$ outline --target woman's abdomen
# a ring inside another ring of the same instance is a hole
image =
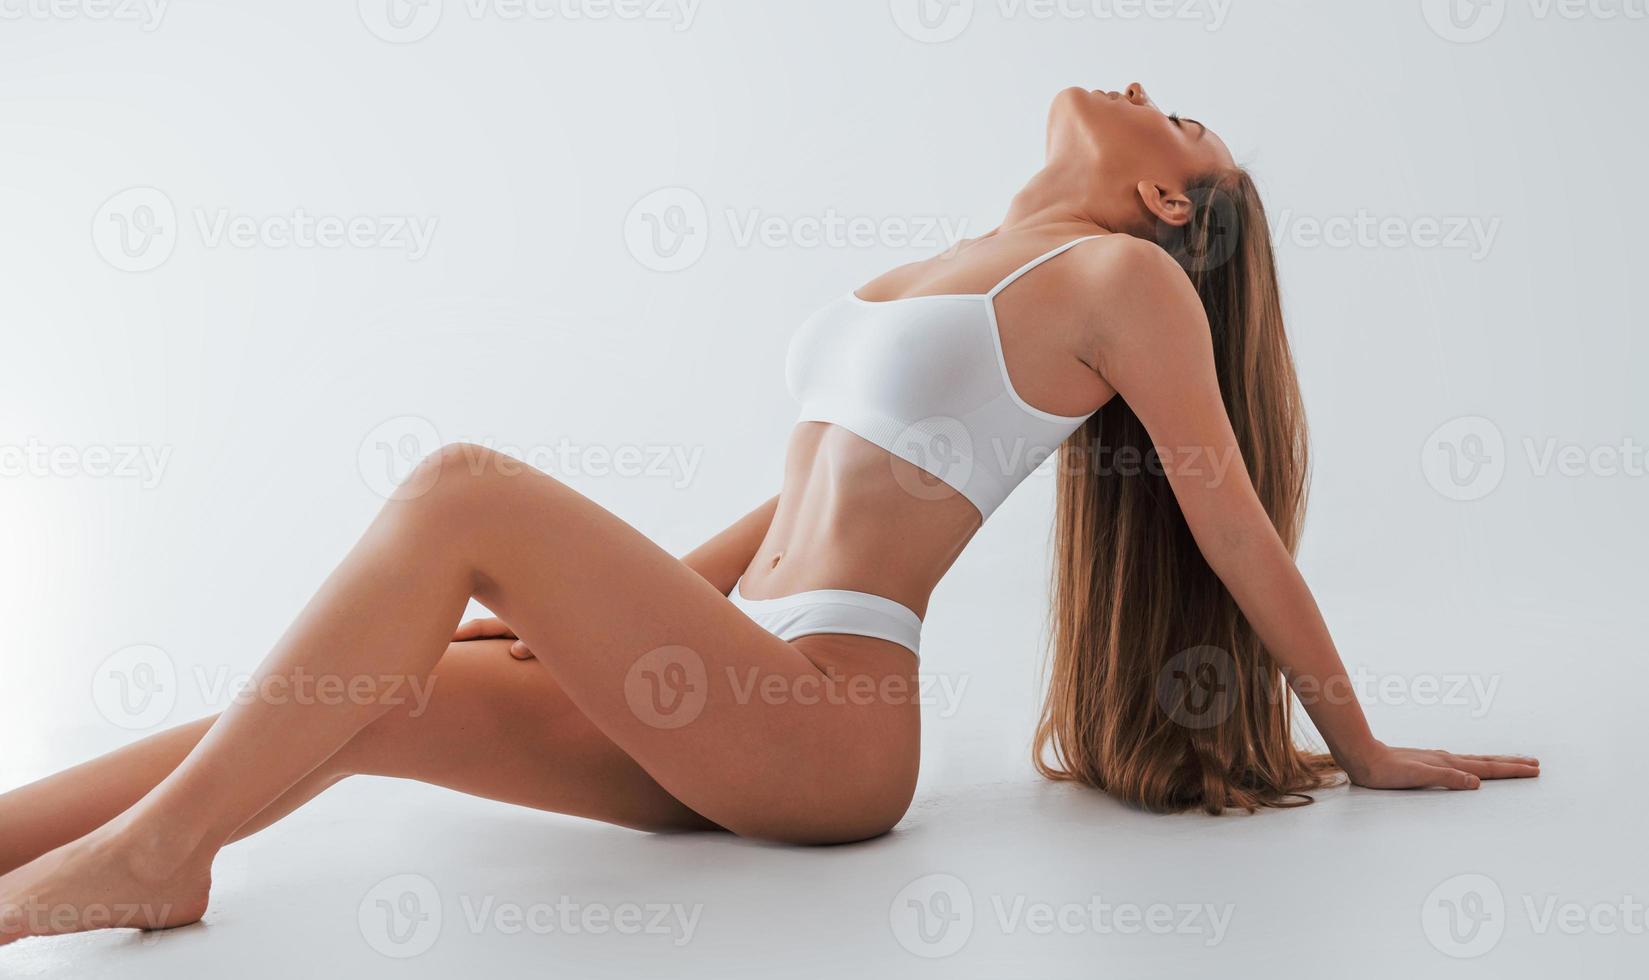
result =
[[[889,598],[924,616],[930,592],[980,525],[979,511],[966,498],[928,473],[840,427],[821,422],[801,422],[794,428],[787,449],[784,480],[773,524],[743,576],[742,591],[749,599],[769,598],[820,589],[846,589]]]

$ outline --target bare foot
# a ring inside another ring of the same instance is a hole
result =
[[[135,845],[130,837],[102,830],[48,853],[0,878],[0,946],[28,937],[56,935],[112,928],[165,929],[198,922],[206,910],[210,886],[210,859],[180,863],[163,858],[157,849]]]

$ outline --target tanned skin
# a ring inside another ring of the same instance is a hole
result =
[[[821,634],[784,642],[749,620],[726,597],[740,576],[750,599],[837,587],[888,597],[924,615],[931,591],[981,524],[968,500],[854,434],[822,423],[801,423],[791,434],[781,492],[682,560],[555,479],[477,446],[449,446],[422,463],[259,666],[257,681],[299,676],[433,678],[433,699],[422,713],[376,700],[243,699],[223,711],[0,797],[0,941],[121,925],[168,927],[198,921],[208,905],[213,857],[227,844],[272,823],[337,781],[358,772],[413,778],[496,799],[649,830],[706,829],[796,843],[848,842],[884,833],[904,815],[917,780],[919,700],[914,693],[916,662],[907,649],[881,639]],[[1185,224],[1191,177],[1234,165],[1223,142],[1200,123],[1162,114],[1137,83],[1120,92],[1067,89],[1053,100],[1044,166],[1013,199],[999,228],[934,258],[890,271],[858,290],[867,302],[986,291],[1025,262],[1075,238],[1099,235],[1021,278],[995,301],[1010,381],[1029,404],[1060,415],[1086,415],[1120,394],[1160,444],[1204,447],[1218,459],[1238,452],[1216,381],[1206,317],[1183,271],[1151,241],[1156,223]],[[1226,481],[1171,481],[1198,545],[1286,675],[1324,690],[1346,682],[1343,665],[1310,592],[1262,509],[1240,464]],[[1386,747],[1374,737],[1355,699],[1313,699],[1312,718],[1351,780],[1367,787],[1476,789],[1481,780],[1538,775],[1537,760]],[[704,704],[690,723],[671,728],[634,704],[635,667],[648,658],[685,656],[703,667]],[[790,696],[844,678],[884,693],[868,699]],[[459,625],[472,598],[499,618]]]

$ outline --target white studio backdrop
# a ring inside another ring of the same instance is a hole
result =
[[[1649,89],[1643,4],[1223,2],[623,0],[227,3],[0,2],[0,693],[0,790],[222,705],[373,515],[394,475],[441,441],[487,442],[544,466],[680,554],[774,492],[792,411],[781,373],[788,335],[815,306],[887,269],[989,229],[1040,160],[1045,109],[1060,87],[1146,84],[1158,102],[1215,127],[1266,189],[1315,443],[1315,494],[1302,560],[1349,662],[1397,683],[1369,707],[1383,734],[1505,750],[1598,740],[1602,767],[1627,757],[1624,693],[1644,678],[1641,587],[1649,397],[1645,395],[1642,93]],[[928,781],[1024,778],[1041,647],[1052,478],[1032,478],[982,533],[934,598],[923,666],[944,681],[930,715]],[[1492,682],[1494,698],[1427,706],[1415,678]]]

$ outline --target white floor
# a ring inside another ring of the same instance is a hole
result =
[[[1185,17],[1230,3],[951,3],[973,26],[942,45],[903,35],[887,3],[706,2],[692,24],[618,23],[609,3],[564,4],[591,17],[511,17],[495,2],[400,4],[436,32],[419,43],[385,43],[365,3],[9,3],[0,39],[0,331],[0,792],[185,718],[220,709],[380,506],[390,477],[444,440],[480,441],[530,458],[681,554],[775,490],[794,408],[781,376],[790,332],[828,298],[950,243],[986,231],[1041,156],[1045,106],[1063,86],[1146,83],[1165,103],[1211,121],[1265,187],[1314,440],[1313,506],[1301,560],[1349,664],[1375,680],[1367,711],[1388,742],[1540,754],[1543,778],[1455,794],[1331,790],[1313,807],[1246,817],[1152,816],[1032,775],[1028,764],[1054,480],[1046,469],[994,515],[936,593],[924,634],[924,668],[953,683],[929,714],[918,804],[892,836],[855,847],[797,850],[715,836],[653,837],[384,780],[356,780],[220,858],[211,912],[199,927],[24,942],[0,950],[0,978],[524,977],[1183,978],[1643,977],[1649,959],[1644,692],[1649,690],[1643,563],[1649,245],[1633,186],[1597,207],[1574,178],[1642,170],[1643,3],[1242,2],[1220,29]],[[110,658],[139,646],[160,652],[173,696],[141,732],[118,726],[97,698]],[[375,247],[293,247],[277,226],[295,217],[423,223],[437,237],[423,258]],[[137,273],[109,246],[116,219],[130,219],[161,266]],[[692,267],[666,273],[635,233],[652,220]],[[1466,47],[1431,24],[1446,9],[1499,31]]]
[[[716,835],[656,837],[486,803],[392,780],[345,785],[284,825],[223,854],[212,910],[202,925],[163,934],[116,933],[31,942],[0,950],[0,976],[82,978],[351,976],[894,976],[1003,977],[1178,976],[1227,964],[1239,975],[1302,976],[1611,976],[1647,961],[1642,906],[1604,933],[1622,902],[1647,898],[1641,785],[1614,779],[1605,764],[1571,747],[1546,753],[1547,776],[1473,793],[1381,794],[1353,788],[1328,792],[1315,807],[1249,817],[1155,816],[1132,812],[1101,796],[1032,778],[927,789],[897,833],[872,843],[823,850],[768,846]],[[1565,915],[1585,914],[1578,935],[1564,932]]]
[[[1178,977],[1216,969],[1237,977],[1640,976],[1648,957],[1649,854],[1641,830],[1648,804],[1640,717],[1649,661],[1628,594],[1507,602],[1500,584],[1493,600],[1401,587],[1402,600],[1321,591],[1354,677],[1373,676],[1361,693],[1376,731],[1390,743],[1539,754],[1540,780],[1488,784],[1476,793],[1328,790],[1313,807],[1247,816],[1145,815],[1088,790],[1041,781],[1026,761],[1036,671],[1021,633],[1028,615],[989,615],[971,575],[945,584],[924,638],[924,672],[935,678],[924,713],[923,776],[914,808],[891,836],[857,846],[811,849],[764,845],[720,835],[653,836],[481,801],[413,783],[365,778],[341,785],[286,822],[220,855],[213,903],[204,924],[164,934],[115,933],[27,942],[0,949],[0,978],[349,977],[637,977]],[[13,785],[126,739],[92,723],[71,726],[42,703],[15,754]],[[996,608],[1016,604],[1014,589],[996,589]]]

